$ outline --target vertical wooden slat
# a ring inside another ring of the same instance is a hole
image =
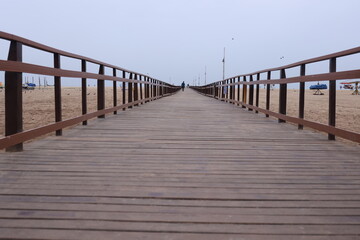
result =
[[[266,86],[266,110],[269,110],[270,108],[270,92],[271,86],[272,85],[268,84]],[[268,71],[267,76],[267,80],[270,80],[271,78],[271,71]],[[266,113],[266,117],[269,117],[268,113],[267,115]]]
[[[105,109],[105,81],[101,79],[98,79],[97,82],[97,110],[101,110]],[[103,75],[104,73],[104,65],[100,65],[99,68],[99,74]],[[101,115],[97,117],[100,118],[105,118],[105,115]]]
[[[237,100],[239,103],[240,99],[240,77],[238,77],[237,86]],[[237,105],[239,106],[241,104],[238,103]]]
[[[9,136],[23,131],[23,121],[22,88],[22,72],[5,72],[5,135]],[[16,41],[11,41],[8,56],[8,60],[22,62],[22,44]],[[15,152],[23,150],[23,143],[20,143],[13,146],[6,148],[6,152]]]
[[[260,88],[260,84],[256,84],[256,104],[255,102],[256,107],[259,107],[259,102]],[[260,73],[258,73],[257,76],[257,81],[260,81]],[[258,113],[257,109],[255,112]]]
[[[244,104],[248,103],[246,102],[247,98],[247,85],[243,84],[243,90],[242,101]],[[247,81],[246,76],[243,76],[243,82],[246,82]],[[243,104],[242,107],[242,108],[246,108]]]
[[[229,90],[230,92],[229,91],[230,96],[229,99],[232,100],[233,98],[233,86],[231,86],[233,85],[229,86]],[[233,80],[233,79],[232,77],[229,81],[229,84],[232,84]]]
[[[148,85],[149,87],[148,81],[149,83],[149,78],[146,76],[145,75],[144,82],[145,80],[144,87],[145,95],[145,99],[147,99],[149,98],[149,92]],[[146,100],[145,103],[149,102]]]
[[[218,94],[217,96],[217,83],[214,83],[214,98],[217,98]]]
[[[143,89],[142,85],[144,84],[140,83],[139,84],[139,88],[140,96],[140,100],[143,100]],[[141,74],[139,80],[142,81],[143,80]],[[143,104],[143,102],[140,103]]]
[[[153,88],[153,97],[155,98],[157,95],[157,88],[156,83],[157,85],[157,80],[153,79],[153,85],[154,83]]]
[[[86,78],[82,78],[82,113],[83,115],[87,113],[87,80]],[[86,62],[85,60],[81,60],[81,68],[82,72],[86,72],[87,70],[86,66]],[[87,125],[87,120],[86,120],[82,122],[83,125]]]
[[[254,95],[254,84],[251,84],[249,87],[249,105],[253,105]],[[250,75],[250,83],[253,83],[253,75]],[[252,111],[254,110],[249,108],[249,109],[247,110]]]
[[[333,81],[329,81],[329,111],[328,122],[329,126],[334,126],[335,128],[336,122],[336,80],[331,80]],[[331,58],[330,60],[329,67],[329,71],[332,72],[336,72],[336,67],[337,69],[336,62],[336,58]],[[335,135],[331,134],[328,134],[328,139],[331,140],[335,140]]]
[[[282,114],[286,115],[287,103],[287,84],[280,84],[279,102],[279,113]],[[286,78],[286,76],[285,69],[281,69],[280,72],[280,78],[282,79]],[[282,119],[278,119],[278,121],[279,123],[286,122],[286,121]]]
[[[62,121],[62,111],[61,92],[61,77],[59,76],[55,76],[54,78],[54,82],[55,100],[55,121],[58,122]],[[54,53],[54,68],[60,68],[60,55],[56,53]],[[62,129],[60,129],[56,131],[56,136],[61,136],[62,134]]]
[[[123,81],[122,84],[122,104],[126,104],[126,82]],[[127,72],[123,71],[122,78],[126,79],[124,78],[126,78],[126,73]],[[127,108],[123,108],[123,111],[127,110],[125,109]]]
[[[230,92],[230,86],[226,86],[226,94],[225,99],[226,97],[226,101],[227,103],[229,98]],[[226,80],[225,83],[226,85],[229,84],[229,80]]]
[[[113,81],[113,105],[114,107],[117,106],[117,81]],[[113,76],[116,77],[116,70],[117,69],[113,68]],[[115,114],[117,114],[117,111],[112,112]]]
[[[149,78],[148,82],[149,80],[149,98],[152,98],[153,96],[153,89],[152,82],[152,78]],[[151,99],[150,101],[152,101]]]
[[[305,82],[300,82],[299,97],[299,118],[303,119],[304,118],[304,114],[305,98]],[[305,76],[306,72],[306,68],[305,64],[302,64],[300,67],[300,76]],[[298,127],[299,130],[303,129],[303,125],[299,124]]]
[[[236,78],[233,78],[233,85],[234,83],[233,88],[233,100],[236,100],[236,84],[235,86],[236,82]],[[235,104],[237,103],[232,103]]]
[[[225,81],[222,81],[221,84],[221,94],[220,92],[221,96],[221,100],[222,102],[225,97],[225,86],[224,88]]]
[[[138,101],[138,92],[139,94],[138,89],[138,84],[136,81],[134,84],[134,102]],[[134,74],[134,80],[138,81],[136,80],[138,80],[138,75],[136,74]],[[136,106],[140,106],[137,104],[133,105]]]
[[[153,98],[154,96],[154,91],[153,80],[154,79],[150,78],[150,84],[151,82],[150,89],[150,97]]]
[[[149,80],[150,84],[149,88],[150,92],[149,91],[150,97],[152,99],[153,97],[153,80],[151,77]],[[151,101],[153,101],[151,100],[149,100]]]
[[[126,102],[131,103],[133,102],[133,84],[132,82],[128,82],[128,101]],[[130,80],[133,79],[133,73],[130,73],[129,78]],[[127,107],[130,108],[132,108],[132,106]]]

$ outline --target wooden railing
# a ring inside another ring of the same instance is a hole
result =
[[[128,70],[92,59],[63,51],[50,47],[13,35],[4,32],[0,32],[0,39],[11,41],[7,60],[0,60],[0,71],[5,71],[5,137],[0,139],[0,149],[6,148],[7,151],[19,151],[23,150],[23,142],[49,133],[55,131],[58,136],[62,135],[62,129],[66,127],[80,123],[86,125],[88,120],[95,117],[104,118],[105,114],[112,113],[116,114],[119,109],[124,110],[174,93],[179,90],[179,86],[174,86],[143,74]],[[55,106],[55,122],[51,124],[34,129],[23,131],[22,74],[24,73],[37,74],[50,76],[54,76]],[[62,119],[61,77],[77,78],[81,78],[82,104],[82,115],[66,120]],[[22,45],[53,54],[53,67],[46,67],[22,62]],[[87,79],[97,79],[97,111],[89,113],[87,111]],[[81,61],[81,69],[78,71],[73,71],[61,69],[60,56],[67,57]],[[105,108],[105,80],[113,81],[113,107],[109,108]],[[122,83],[122,105],[118,105],[116,86],[117,81]],[[87,63],[96,64],[99,68],[98,74],[87,72]],[[112,69],[112,76],[103,74],[106,67]],[[117,76],[117,72],[120,72],[120,76]]]
[[[348,71],[343,71],[337,72],[337,60],[338,58],[360,53],[360,47],[307,60],[280,67],[258,71],[253,73],[240,75],[206,85],[197,87],[193,86],[192,88],[207,96],[238,105],[251,111],[264,113],[267,117],[271,116],[277,118],[279,122],[290,122],[298,125],[298,129],[303,129],[303,126],[327,133],[329,140],[335,140],[335,136],[359,143],[360,143],[360,134],[358,133],[342,129],[336,127],[336,81],[348,79],[360,79],[360,69],[356,69]],[[322,124],[304,119],[305,97],[305,82],[317,82],[319,81],[328,81],[329,85],[328,114],[328,124]],[[299,96],[298,100],[299,106],[298,113],[298,117],[287,116],[287,85],[291,83],[299,83]],[[306,75],[306,65],[313,63],[321,62],[324,61],[329,61],[329,73],[325,73],[312,75]],[[279,85],[279,108],[278,112],[270,111],[270,103],[271,85]],[[259,94],[260,84],[266,84],[266,92],[265,109],[259,107]],[[299,67],[299,76],[286,78],[286,71],[291,68]],[[279,79],[272,79],[272,73],[277,71],[281,74]],[[265,79],[261,80],[261,74],[265,75]]]

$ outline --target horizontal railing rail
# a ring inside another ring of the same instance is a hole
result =
[[[55,131],[57,136],[61,136],[63,128],[71,126],[80,123],[87,126],[87,120],[97,117],[104,118],[106,114],[112,113],[117,114],[118,110],[129,108],[173,94],[178,91],[181,87],[172,85],[149,76],[89,58],[60,50],[17,36],[4,32],[0,32],[0,39],[7,40],[10,44],[8,58],[7,60],[0,60],[0,71],[5,71],[5,137],[0,139],[0,149],[6,148],[7,151],[23,151],[23,142]],[[34,129],[23,131],[23,113],[22,90],[23,73],[36,74],[50,76],[54,76],[54,108],[55,116],[54,123]],[[67,120],[62,120],[62,104],[61,87],[62,77],[81,79],[81,115]],[[23,46],[25,46],[53,54],[53,67],[49,67],[28,63],[22,63],[23,53],[22,55]],[[97,80],[97,111],[88,113],[87,92],[87,79],[93,79]],[[81,69],[77,71],[61,69],[61,57],[67,57],[81,61]],[[113,86],[112,96],[113,100],[113,107],[109,108],[105,108],[105,81],[113,81]],[[122,82],[122,104],[118,106],[117,91],[117,82]],[[97,65],[99,69],[98,74],[87,72],[87,63],[91,63]],[[112,68],[112,75],[105,75],[105,68]],[[120,72],[120,76],[116,75]]]
[[[336,127],[336,80],[360,79],[360,69],[355,69],[347,71],[337,71],[337,60],[338,58],[360,53],[360,47],[356,47],[351,49],[323,56],[302,61],[284,66],[259,71],[247,74],[239,75],[219,81],[202,86],[192,86],[193,89],[204,95],[241,106],[251,111],[264,113],[267,117],[271,116],[277,118],[279,122],[290,122],[298,125],[298,129],[303,129],[304,126],[327,133],[329,140],[335,140],[335,136],[359,143],[360,143],[360,134],[358,133],[342,129]],[[328,112],[328,125],[311,121],[304,119],[305,107],[305,82],[318,82],[320,81],[328,81],[329,87]],[[298,110],[298,117],[287,116],[287,100],[288,84],[294,84],[299,83]],[[323,61],[329,61],[329,73],[306,75],[306,65]],[[271,85],[279,85],[279,108],[278,112],[270,111],[270,105]],[[266,108],[259,108],[260,85],[262,84],[266,85],[265,102]],[[286,71],[299,66],[299,76],[293,77],[286,77]],[[280,78],[276,79],[272,78],[272,73],[277,71],[280,73]],[[261,74],[266,74],[266,79],[261,79]]]

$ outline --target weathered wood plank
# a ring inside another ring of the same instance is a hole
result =
[[[51,137],[25,144],[25,151],[20,153],[4,153],[0,155],[0,239],[204,239],[310,239],[357,239],[360,234],[360,175],[359,146],[327,141],[323,135],[308,131],[298,131],[296,126],[279,124],[275,121],[243,110],[239,107],[203,97],[189,90],[172,96],[106,118],[93,120],[86,126],[79,126],[64,132],[64,136],[59,138]]]

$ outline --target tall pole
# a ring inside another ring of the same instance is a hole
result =
[[[223,64],[223,80],[225,80],[225,48],[224,46],[224,51]]]

